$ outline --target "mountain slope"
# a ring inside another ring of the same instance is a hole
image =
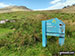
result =
[[[62,9],[61,11],[65,13],[75,13],[75,5],[71,6],[70,6]]]

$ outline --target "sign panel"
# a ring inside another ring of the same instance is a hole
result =
[[[59,38],[59,44],[62,46],[64,42],[65,32],[65,25],[62,21],[57,19],[58,18],[54,18],[54,19],[42,21],[42,43],[43,47],[45,47],[47,42],[46,35],[53,36],[58,36]]]

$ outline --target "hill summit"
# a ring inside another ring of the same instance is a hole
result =
[[[6,12],[10,12],[19,11],[32,11],[32,10],[24,6],[7,6],[9,7],[1,8],[0,9],[0,13]]]

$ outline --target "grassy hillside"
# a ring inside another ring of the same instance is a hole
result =
[[[75,35],[75,18],[74,20],[75,16],[74,16],[75,14],[73,13],[51,13],[48,11],[42,11],[38,12],[40,11],[37,11],[33,12],[18,12],[6,13],[0,14],[0,20],[2,20],[6,19],[10,20],[12,19],[17,21],[15,22],[7,22],[4,24],[0,24],[0,37],[1,35],[0,40],[0,56],[53,56],[57,55],[59,51],[75,51],[75,37],[74,39]],[[50,19],[52,18],[56,18],[56,17],[63,21],[66,25],[66,30],[65,43],[62,47],[60,46],[59,46],[58,42],[58,38],[49,36],[47,36],[48,41],[47,46],[48,47],[44,48],[42,46],[42,36],[41,21],[44,20]]]

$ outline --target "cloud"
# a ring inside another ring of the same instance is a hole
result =
[[[35,9],[35,11],[39,10],[37,11],[46,10],[50,10],[61,9],[63,7],[64,7],[62,3],[60,2],[61,3],[57,3],[47,8],[43,9]]]
[[[60,9],[63,7],[64,7],[62,3],[61,2],[56,4],[55,4],[45,9],[49,10]]]
[[[75,4],[75,0],[67,0],[64,2],[62,2],[63,1],[61,0],[61,2],[58,1],[55,3],[57,4],[53,3],[53,5],[47,8],[48,9],[52,9],[50,10],[56,9],[60,9],[64,7],[65,6],[69,6],[67,5],[72,6],[70,5]],[[54,1],[55,1],[56,0],[54,0]],[[53,2],[53,1],[52,0],[52,2]],[[51,3],[51,4],[52,4],[52,3]]]
[[[65,3],[62,4],[65,6],[69,5],[72,6],[70,5],[75,4],[75,0],[66,0]]]
[[[0,8],[5,7],[11,6],[9,5],[4,3],[0,3]]]
[[[51,6],[50,7],[43,9],[36,9],[39,10],[49,10],[62,9],[64,7],[69,5],[70,6],[74,4],[75,4],[75,0],[64,0],[66,1],[62,0],[54,0],[49,3],[53,6]],[[65,2],[62,2],[63,1]]]
[[[49,3],[54,4],[62,0],[54,0]]]
[[[54,10],[60,8],[64,7],[62,6],[64,5],[60,2],[61,3],[58,3],[47,8],[43,9],[37,9],[37,10],[35,9],[36,12],[38,10],[38,11],[45,10]]]
[[[66,0],[63,3],[62,0],[60,0],[60,2],[57,0],[57,2],[54,2],[54,1],[56,1],[56,0],[52,1],[50,4],[52,4],[52,6],[50,6],[50,7],[46,8],[48,10],[62,9],[64,6],[68,6],[68,5],[71,6],[72,5],[75,4],[75,0]],[[53,3],[52,3],[53,2]]]

